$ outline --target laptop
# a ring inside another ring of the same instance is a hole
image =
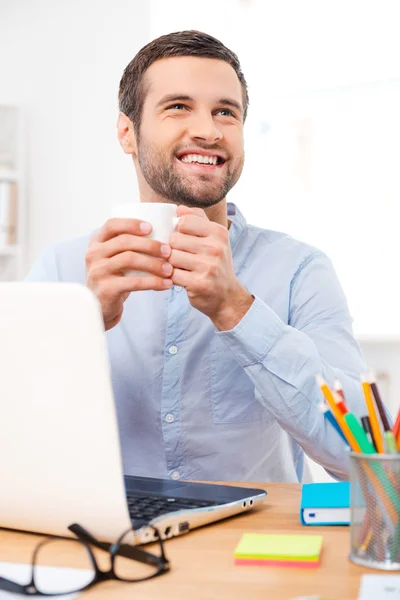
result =
[[[157,527],[163,539],[184,534],[194,528],[247,511],[263,503],[267,493],[263,490],[204,483],[194,483],[123,475],[120,445],[103,321],[99,302],[87,287],[74,283],[14,283],[0,283],[0,527],[65,536],[71,535],[67,528],[71,523],[79,523],[100,539],[113,542],[127,529],[134,527],[136,544],[154,541],[155,534],[151,525]]]

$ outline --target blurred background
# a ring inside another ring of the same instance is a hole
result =
[[[376,370],[382,393],[394,413],[400,401],[400,311],[398,209],[400,197],[400,5],[398,1],[318,0],[203,0],[199,3],[176,0],[0,0],[0,279],[22,279],[38,254],[51,243],[88,233],[108,219],[112,205],[138,199],[132,161],[120,149],[116,138],[117,92],[123,69],[144,44],[162,34],[185,29],[199,29],[214,35],[237,53],[249,85],[250,111],[245,127],[246,163],[243,176],[228,198],[239,206],[250,223],[286,232],[324,250],[331,257],[348,299],[356,333],[370,366]]]

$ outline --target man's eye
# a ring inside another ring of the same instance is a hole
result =
[[[171,105],[167,107],[167,110],[181,110],[186,108],[186,106],[184,104],[178,103],[177,104]]]
[[[221,116],[235,116],[233,112],[229,109],[223,108],[216,111],[221,114],[223,115]]]

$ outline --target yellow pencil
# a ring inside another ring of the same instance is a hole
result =
[[[371,427],[375,441],[378,453],[385,453],[382,434],[378,420],[376,412],[372,393],[370,385],[363,375],[361,378],[361,383],[363,390],[365,398],[369,416]]]
[[[316,378],[319,386],[323,394],[325,399],[329,406],[334,417],[339,425],[351,448],[355,452],[360,452],[361,449],[358,443],[344,418],[343,414],[337,405],[337,401],[334,395],[325,381],[320,375],[317,375]]]

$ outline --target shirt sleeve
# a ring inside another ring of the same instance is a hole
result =
[[[334,429],[327,423],[317,405],[324,399],[314,377],[320,372],[330,386],[338,378],[342,384],[349,410],[359,416],[367,414],[359,376],[367,370],[359,346],[352,333],[352,322],[345,297],[330,260],[321,252],[310,256],[302,263],[291,281],[288,324],[284,323],[274,311],[257,296],[250,309],[234,329],[216,333],[232,351],[236,359],[254,383],[258,400],[272,413],[278,422],[300,445],[310,457],[339,479],[347,479],[349,471],[347,452],[342,440]]]
[[[38,282],[55,282],[60,281],[59,273],[56,254],[54,247],[48,247],[41,255],[32,266],[31,269],[25,278],[25,281]]]

